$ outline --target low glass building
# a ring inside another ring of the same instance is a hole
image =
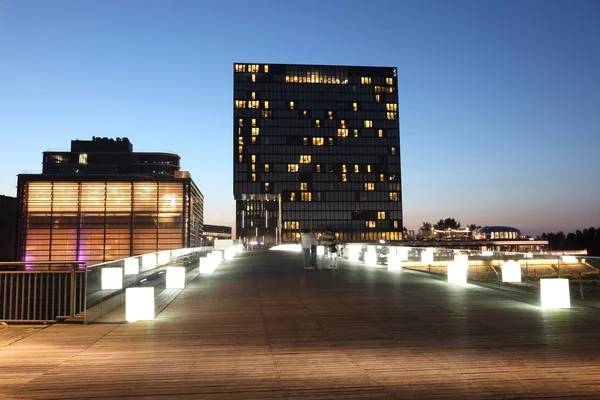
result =
[[[18,176],[18,220],[17,253],[21,261],[54,261],[77,260],[94,264],[151,252],[179,248],[200,246],[203,220],[203,196],[187,172],[175,171],[170,175],[162,173],[152,174],[58,173],[22,174]]]

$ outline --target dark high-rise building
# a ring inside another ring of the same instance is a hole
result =
[[[179,155],[168,153],[135,153],[128,139],[94,138],[90,141],[72,141],[70,152],[44,151],[43,174],[22,174],[18,176],[18,217],[17,254],[20,261],[86,261],[89,265],[156,251],[200,246],[203,221],[203,196],[187,172],[179,170]]]
[[[1,195],[0,196],[0,261],[15,261],[15,244],[16,232],[17,210],[17,198]]]
[[[343,241],[401,240],[403,231],[397,80],[396,67],[376,67],[261,64],[235,63],[234,68],[234,194],[236,201],[236,230],[238,238],[261,241],[268,244],[297,241],[304,228],[320,232],[330,228]]]

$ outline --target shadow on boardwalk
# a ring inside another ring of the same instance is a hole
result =
[[[411,399],[600,398],[597,331],[600,309],[577,306],[569,310],[543,311],[531,299],[470,285],[456,287],[418,272],[393,273],[343,261],[338,270],[303,270],[301,254],[248,251],[225,263],[211,276],[197,278],[153,321],[130,324],[55,325],[0,350],[0,399],[53,399],[116,398],[179,399]]]

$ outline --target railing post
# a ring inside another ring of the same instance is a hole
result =
[[[74,318],[75,316],[75,285],[76,269],[78,265],[79,264],[73,264],[71,270],[70,294],[70,318]]]

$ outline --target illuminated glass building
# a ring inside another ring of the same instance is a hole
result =
[[[239,238],[267,243],[296,241],[304,228],[321,232],[329,227],[343,241],[401,240],[403,228],[401,186],[397,83],[395,67],[367,67],[265,64],[235,64],[234,69],[234,196],[236,200],[236,231]]]
[[[93,141],[72,141],[71,152],[44,152],[43,174],[22,174],[18,176],[18,221],[17,252],[21,261],[44,261],[79,260],[94,264],[146,253],[176,248],[200,246],[203,220],[203,197],[188,173],[179,170],[179,155],[167,153],[134,153],[130,142],[126,139],[93,138]]]

